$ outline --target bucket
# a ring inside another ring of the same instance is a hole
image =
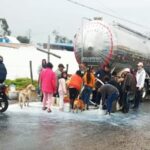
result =
[[[16,90],[16,86],[13,84],[12,84],[9,86],[10,92],[15,92]]]
[[[64,103],[64,111],[66,112],[70,112],[70,103]]]
[[[18,98],[18,94],[19,94],[16,90],[16,86],[13,84],[12,83],[9,87],[10,91],[9,89],[8,96],[8,98],[11,100],[17,100]]]

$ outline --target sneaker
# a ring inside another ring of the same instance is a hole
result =
[[[48,108],[46,107],[42,107],[42,110],[46,110]]]
[[[46,111],[49,113],[52,112],[50,108]]]

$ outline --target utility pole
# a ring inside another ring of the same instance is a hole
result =
[[[32,65],[32,61],[29,61],[30,69],[30,74],[32,85],[33,83],[33,74]]]
[[[48,42],[47,46],[48,52],[48,62],[50,62],[50,34],[48,37]]]
[[[28,32],[29,43],[31,43],[31,29],[29,29]]]

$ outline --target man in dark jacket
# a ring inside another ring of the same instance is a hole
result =
[[[124,79],[122,87],[123,95],[123,107],[122,109],[123,113],[127,113],[129,110],[129,96],[135,97],[136,85],[136,81],[135,77],[131,73],[129,68],[126,68],[123,73],[124,73]]]
[[[101,69],[96,72],[96,77],[104,82],[105,82],[105,78],[104,80],[105,76],[106,76],[110,77],[108,78],[111,79],[110,66],[108,65],[104,65]]]
[[[110,66],[108,65],[106,65],[101,68],[101,69],[97,71],[95,76],[104,83],[105,83],[105,79],[106,77],[110,80],[111,79]],[[96,106],[100,104],[101,94],[102,93],[98,92],[99,87],[100,89],[101,83],[97,81],[95,87],[95,95],[94,99],[95,97]],[[105,106],[105,105],[103,105],[103,109],[107,108]]]
[[[7,72],[6,68],[3,62],[3,58],[4,57],[0,56],[0,83],[3,83],[4,82],[6,78]]]

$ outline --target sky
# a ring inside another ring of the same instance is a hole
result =
[[[106,22],[110,22],[115,21],[127,26],[135,29],[145,33],[150,33],[150,0],[123,0],[125,1],[119,0],[73,0],[80,3],[108,13],[118,17],[123,18],[145,26],[149,28],[136,26],[110,16],[87,9],[76,5],[66,0],[0,0],[0,18],[4,18],[6,19],[13,36],[19,36],[17,35],[27,36],[31,35],[31,40],[33,43],[38,42],[47,42],[49,34],[52,40],[53,38],[52,31],[54,30],[58,31],[60,35],[64,35],[72,40],[75,34],[81,26],[83,21],[88,21],[83,19],[84,17],[89,18],[98,17],[102,17]]]

